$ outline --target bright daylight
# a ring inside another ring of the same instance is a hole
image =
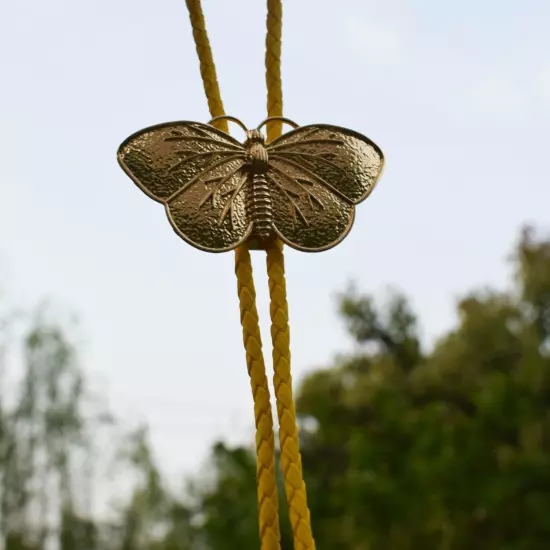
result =
[[[4,3],[0,20],[0,550],[546,550],[550,549],[550,5],[547,0],[437,2],[433,0],[208,0],[26,1]]]

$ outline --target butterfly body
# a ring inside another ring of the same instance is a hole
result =
[[[268,182],[264,174],[254,174],[251,178],[248,193],[248,207],[253,225],[252,234],[263,241],[269,239],[273,233],[273,216],[271,195]]]
[[[329,249],[343,240],[351,228],[356,204],[365,199],[372,191],[381,173],[384,161],[381,150],[365,136],[344,128],[322,124],[297,127],[268,144],[259,128],[246,130],[246,140],[241,143],[228,134],[210,125],[193,122],[175,122],[150,127],[135,133],[124,141],[118,150],[118,160],[123,169],[146,194],[164,205],[169,219],[177,234],[197,248],[212,252],[228,251],[246,242],[253,248],[264,248],[267,240],[280,237],[286,244],[303,251],[320,251]]]
[[[268,180],[266,176],[269,166],[269,158],[267,150],[265,146],[265,138],[260,131],[254,129],[247,131],[244,145],[246,149],[245,155],[246,163],[243,168],[250,173],[247,184],[247,209],[250,215],[253,226],[252,231],[252,236],[261,241],[265,241],[271,237],[273,233],[272,218],[272,203]],[[258,243],[254,243],[256,248],[259,248]]]

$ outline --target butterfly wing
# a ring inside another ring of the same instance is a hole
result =
[[[127,174],[149,197],[165,205],[168,217],[176,233],[192,245],[200,249],[215,252],[231,250],[246,240],[252,229],[251,221],[245,212],[245,187],[247,175],[242,171],[245,160],[243,146],[228,134],[208,125],[192,122],[176,122],[157,125],[138,131],[126,139],[119,148],[117,156],[120,165]]]
[[[274,227],[281,239],[289,245],[302,251],[319,251],[328,249],[339,243],[349,232],[353,223],[355,206],[366,198],[373,190],[382,172],[384,161],[381,149],[365,136],[350,130],[330,125],[312,125],[297,128],[268,144],[269,166],[268,179],[271,185],[273,201]]]

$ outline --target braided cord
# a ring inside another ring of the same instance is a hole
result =
[[[270,299],[271,333],[273,348],[274,383],[279,423],[279,437],[281,452],[281,465],[284,477],[286,494],[293,533],[295,550],[315,550],[315,544],[312,533],[310,515],[307,503],[306,487],[303,478],[297,423],[292,388],[292,381],[290,365],[290,333],[288,319],[288,310],[283,249],[282,242],[276,241],[267,250],[267,265]]]
[[[281,464],[285,481],[285,488],[294,538],[294,550],[315,550],[315,545],[311,530],[311,525],[299,449],[298,431],[292,391],[292,380],[290,370],[290,346],[283,249],[282,243],[276,241],[269,246],[267,252],[267,263],[270,297],[271,333],[273,345],[274,383],[280,428]],[[254,401],[256,432],[257,470],[260,536],[263,550],[280,550],[280,536],[278,520],[278,505],[275,473],[273,423],[258,317],[255,301],[256,297],[249,249],[241,247],[235,251],[235,270],[237,277],[243,339]],[[281,0],[268,0],[266,51],[266,79],[268,94],[268,116],[282,116],[281,50],[282,10]],[[186,0],[200,64],[200,70],[211,116],[222,116],[224,112],[211,49],[207,34],[200,0]],[[279,121],[268,124],[268,142],[281,135],[282,125]],[[220,129],[227,131],[227,121],[223,120],[216,123]]]
[[[268,116],[283,116],[283,105],[281,71],[282,22],[282,4],[281,0],[267,0],[267,20],[266,53],[265,61],[266,69],[267,101],[267,106]],[[282,131],[282,122],[275,121],[267,124],[267,140],[271,141],[280,135]]]
[[[255,303],[256,297],[250,253],[246,247],[241,247],[235,251],[235,263],[243,338],[254,403],[256,434],[257,472],[257,494],[259,510],[259,530],[262,550],[280,550],[280,537],[278,517],[278,502],[275,467],[275,450],[272,413],[260,332],[258,315]],[[205,26],[205,22],[200,0],[186,0],[200,64],[200,70],[212,118],[225,114],[221,97],[212,53]],[[227,131],[227,120],[218,121],[220,129]]]
[[[270,402],[270,397],[261,340],[251,259],[249,249],[240,246],[235,253],[235,270],[237,277],[243,339],[246,352],[246,360],[253,394],[256,432],[257,472],[260,535],[262,550],[280,550],[280,538],[278,516],[278,502],[274,456],[275,450],[272,412]]]
[[[221,97],[212,51],[206,29],[204,16],[200,0],[186,0],[199,62],[201,75],[210,113],[212,118],[224,115],[225,113],[223,103]],[[214,123],[221,130],[228,132],[228,123],[225,119]]]
[[[315,544],[312,533],[310,515],[307,503],[306,487],[303,478],[297,423],[292,388],[292,381],[290,365],[290,337],[283,248],[283,243],[277,240],[270,244],[267,250],[267,265],[270,299],[271,333],[273,349],[274,384],[279,422],[279,437],[281,452],[281,465],[284,477],[286,495],[293,534],[295,550],[315,550]],[[282,0],[267,0],[266,76],[268,117],[283,115],[283,106],[281,72],[282,14]],[[283,125],[279,122],[268,124],[267,130],[268,142],[281,135]]]

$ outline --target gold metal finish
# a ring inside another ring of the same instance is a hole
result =
[[[229,251],[246,242],[253,248],[264,249],[271,238],[278,237],[289,246],[302,251],[315,252],[326,250],[341,242],[349,232],[353,223],[355,207],[372,192],[382,172],[385,158],[378,146],[364,136],[351,130],[330,125],[319,124],[300,127],[285,117],[271,117],[262,122],[256,129],[246,130],[246,126],[233,116],[215,117],[211,122],[223,118],[233,121],[247,131],[244,145],[228,134],[210,125],[194,122],[177,122],[161,124],[138,131],[126,139],[119,148],[117,158],[123,170],[148,196],[164,205],[169,219],[176,233],[194,247],[210,252]],[[260,129],[271,120],[278,120],[297,127],[268,144]]]
[[[287,124],[291,126],[295,129],[299,127],[299,125],[293,121],[285,117],[279,116],[273,116],[267,118],[258,125],[257,128],[259,130],[269,122],[275,121],[279,121]]]

